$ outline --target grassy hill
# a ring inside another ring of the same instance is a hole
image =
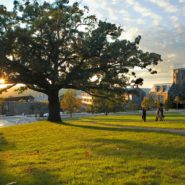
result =
[[[30,124],[17,126],[0,128],[0,185],[4,185],[14,181],[19,185],[53,185],[72,184],[76,185],[80,184],[95,185],[103,184],[107,185],[111,184],[122,185],[122,184],[129,185],[172,185],[176,184],[180,185],[185,184],[185,136],[174,134],[137,130],[127,130],[120,127],[126,125],[146,126],[145,124],[153,126],[157,123],[153,122],[153,117],[150,117],[148,123],[143,123],[137,115],[129,115],[127,116],[105,116],[70,120],[66,120],[64,124],[57,124],[45,121],[38,122]],[[167,115],[167,122],[158,123],[158,126],[176,128],[179,124],[181,129],[185,126],[185,115],[177,115],[174,119],[174,115]]]

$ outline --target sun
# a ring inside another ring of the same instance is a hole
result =
[[[0,84],[5,84],[5,81],[2,77],[0,80]]]

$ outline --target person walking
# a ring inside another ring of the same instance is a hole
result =
[[[148,103],[149,105],[148,101],[149,102],[147,97],[144,97],[142,103],[141,102],[142,112],[142,118],[145,123],[146,121],[146,111],[148,107]]]
[[[160,107],[160,121],[164,121],[164,113],[163,104],[161,102]]]
[[[161,102],[157,110],[156,115],[156,120],[154,121],[159,121],[157,120],[161,121],[164,121],[164,112],[163,105]]]
[[[142,110],[142,118],[145,123],[146,121],[146,108],[143,107]]]

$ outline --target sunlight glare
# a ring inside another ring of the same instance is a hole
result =
[[[0,84],[5,84],[5,80],[4,79],[0,79]]]

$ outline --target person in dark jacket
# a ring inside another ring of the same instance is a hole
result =
[[[145,123],[146,121],[146,108],[143,107],[142,110],[142,118]]]

